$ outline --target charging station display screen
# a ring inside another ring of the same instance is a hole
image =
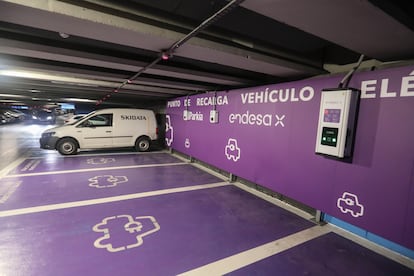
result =
[[[325,109],[324,112],[324,116],[323,120],[324,122],[333,123],[339,123],[340,121],[341,110],[339,109]]]
[[[329,146],[336,147],[338,139],[338,128],[324,127],[322,129],[322,133],[321,144],[324,145]]]

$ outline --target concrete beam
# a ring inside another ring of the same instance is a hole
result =
[[[51,31],[58,33],[61,32],[72,35],[154,51],[162,51],[184,36],[185,34],[151,25],[141,22],[85,8],[54,0],[25,1],[21,0],[9,0],[0,2],[0,17],[4,21]],[[178,56],[239,68],[251,71],[256,71],[275,76],[283,77],[307,74],[317,74],[324,73],[323,69],[277,57],[261,54],[256,52],[195,37],[190,40],[174,54]]]

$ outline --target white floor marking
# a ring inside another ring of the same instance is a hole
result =
[[[98,189],[111,188],[115,187],[119,184],[123,183],[128,182],[128,178],[125,176],[102,175],[99,175],[88,179],[89,183],[89,187],[97,188]]]
[[[106,203],[135,199],[167,194],[183,192],[212,188],[233,185],[227,182],[219,182],[217,183],[212,183],[208,184],[191,186],[176,188],[153,191],[110,197],[95,199],[79,201],[39,206],[17,209],[4,211],[0,211],[0,217],[5,217],[28,214],[63,209],[77,207],[87,206]]]
[[[107,217],[93,227],[93,231],[99,233],[103,233],[103,235],[94,242],[94,247],[101,249],[105,249],[109,252],[113,253],[122,251],[141,246],[144,242],[143,238],[156,232],[160,230],[161,228],[159,224],[153,216],[140,216],[134,217],[130,215],[124,215],[126,214],[108,217]],[[115,232],[115,237],[112,237],[112,231],[109,225],[108,221],[115,220],[118,219],[127,219],[127,224],[124,220],[124,229],[128,234],[134,236],[135,243],[130,244],[126,245],[122,242],[120,244],[118,240],[116,247],[110,242],[112,240],[117,241],[116,236],[120,234]],[[152,223],[152,228],[147,226]],[[147,225],[144,230],[144,225]]]
[[[28,176],[49,175],[56,174],[77,173],[83,172],[98,171],[116,170],[121,169],[141,168],[154,167],[170,166],[183,165],[188,165],[188,164],[181,162],[177,163],[172,163],[158,164],[136,165],[127,166],[111,167],[103,167],[99,168],[81,169],[72,170],[56,171],[51,171],[34,173],[24,174],[20,174],[8,175],[2,177],[4,178],[24,177]]]
[[[82,153],[75,155],[69,155],[63,156],[65,155],[55,154],[57,155],[52,157],[61,158],[77,158],[93,156],[104,156],[123,155],[137,155],[156,154],[162,154],[160,153],[166,154],[170,154],[166,151],[146,152],[134,152],[130,151],[132,152],[112,152],[92,153]],[[44,159],[47,157],[43,156],[30,156],[30,159]]]
[[[8,199],[16,190],[20,185],[22,182],[20,181],[18,181],[11,184],[3,195],[0,195],[0,204],[4,204]]]
[[[0,171],[0,179],[5,177],[9,172],[16,168],[23,162],[26,160],[26,157],[20,157],[11,163],[6,167]]]
[[[285,237],[237,254],[203,266],[178,275],[181,276],[187,276],[194,275],[198,276],[222,275],[226,274],[264,259],[287,250],[294,247],[323,235],[332,231],[330,228],[322,226],[314,226],[314,227],[295,233]]]

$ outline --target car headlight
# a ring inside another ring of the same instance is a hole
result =
[[[37,119],[37,117],[33,115],[32,117],[33,119]]]
[[[42,133],[42,137],[45,138],[53,136],[56,132],[44,132],[46,133]]]
[[[48,120],[52,120],[52,116],[48,116],[47,119]]]

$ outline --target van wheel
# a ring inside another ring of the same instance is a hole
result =
[[[137,151],[144,152],[149,150],[150,146],[150,140],[146,137],[142,137],[138,139],[135,144],[135,150]]]
[[[57,149],[60,154],[65,155],[72,155],[77,153],[78,147],[78,146],[75,140],[70,138],[64,138],[60,140],[57,146]]]

